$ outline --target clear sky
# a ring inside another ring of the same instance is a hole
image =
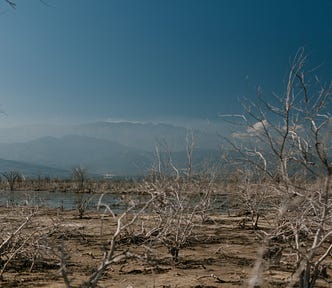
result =
[[[290,60],[300,46],[304,46],[313,65],[321,65],[317,73],[327,83],[332,77],[332,1],[328,0],[150,0],[44,0],[47,5],[38,0],[16,0],[17,8],[13,9],[0,0],[0,105],[7,115],[1,119],[1,124],[85,122],[109,119],[124,119],[145,121],[170,119],[215,119],[219,113],[231,113],[240,111],[239,98],[251,93],[261,84],[267,97],[271,91],[281,92]]]

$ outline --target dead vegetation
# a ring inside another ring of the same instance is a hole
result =
[[[145,182],[145,188],[150,194],[150,200],[143,203],[133,202],[129,197],[125,199],[128,209],[122,214],[116,216],[100,197],[99,211],[87,211],[84,218],[77,217],[76,211],[67,211],[15,206],[1,209],[1,253],[2,275],[1,284],[6,287],[189,287],[247,287],[255,276],[256,287],[287,287],[293,280],[298,268],[298,255],[305,255],[314,235],[301,226],[303,219],[296,219],[299,210],[290,210],[284,216],[295,218],[276,218],[273,209],[261,210],[262,216],[257,226],[252,225],[251,214],[246,215],[239,213],[239,204],[229,207],[230,215],[226,212],[215,213],[206,208],[204,194],[200,193],[202,188],[210,193],[213,203],[213,193],[218,189],[215,182],[209,189],[187,179],[181,181],[165,181]],[[314,287],[329,287],[331,271],[331,256],[327,255],[319,272]],[[325,256],[329,243],[322,245],[317,252]],[[267,183],[252,185],[253,189],[267,189]],[[289,228],[290,222],[304,229],[294,230]],[[202,221],[202,208],[208,220]],[[312,188],[319,187],[319,183],[312,183]],[[316,215],[307,215],[305,210],[300,210],[310,218]],[[299,241],[299,251],[294,245]],[[295,282],[292,287],[297,287],[299,282]],[[314,223],[310,229],[316,229]]]
[[[48,210],[33,215],[34,225],[45,226],[35,238],[26,236],[37,230],[35,226],[22,223],[21,238],[16,232],[20,226],[15,229],[11,247],[21,247],[18,254],[15,249],[7,250],[6,255],[2,254],[3,263],[11,257],[11,261],[6,265],[1,282],[4,287],[63,287],[65,281],[67,287],[93,287],[91,281],[99,272],[98,287],[127,287],[131,285],[135,287],[164,287],[169,284],[173,287],[204,287],[215,286],[222,281],[234,287],[241,287],[247,279],[250,269],[255,262],[256,256],[256,251],[259,246],[260,236],[255,230],[242,229],[237,224],[239,217],[229,217],[225,215],[210,215],[211,222],[202,224],[199,218],[193,218],[194,232],[187,237],[186,244],[182,246],[176,261],[161,238],[157,242],[157,233],[149,229],[155,226],[155,220],[148,214],[142,214],[140,220],[136,221],[134,225],[122,226],[121,233],[117,235],[119,219],[125,225],[133,220],[132,215],[118,216],[114,218],[110,215],[104,216],[102,234],[100,213],[90,213],[88,218],[80,219],[72,212],[61,212]],[[108,253],[111,244],[108,239],[114,239],[114,235],[119,236],[111,258]],[[11,219],[6,219],[6,222],[21,223],[22,219],[16,212]],[[50,220],[50,215],[56,219],[60,216],[61,221]],[[26,246],[16,244],[25,239]],[[262,227],[266,224],[262,220]]]

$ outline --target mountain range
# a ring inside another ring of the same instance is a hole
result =
[[[0,146],[0,159],[5,159],[2,166],[0,162],[0,172],[13,166],[17,170],[24,170],[27,175],[35,176],[37,170],[39,174],[60,176],[69,175],[72,168],[80,166],[86,168],[91,174],[98,175],[112,174],[118,176],[146,175],[157,160],[155,152],[158,145],[161,157],[165,159],[172,155],[172,159],[180,170],[186,168],[186,136],[189,132],[186,128],[167,124],[121,122],[117,123],[109,122],[97,122],[70,126],[42,125],[21,126],[13,128],[0,128],[1,137]],[[215,133],[199,130],[192,130],[194,142],[194,164],[202,163],[208,158],[216,157],[220,140],[219,136]],[[27,165],[32,165],[29,173]]]

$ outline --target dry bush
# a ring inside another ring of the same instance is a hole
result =
[[[230,196],[236,198],[232,201],[232,205],[236,207],[238,216],[245,216],[242,221],[241,220],[239,224],[243,229],[248,221],[251,223],[251,228],[255,229],[259,229],[259,219],[263,218],[267,219],[278,210],[282,198],[279,191],[271,186],[271,183],[265,179],[261,182],[262,181],[254,181],[247,176],[243,173],[242,181],[239,181],[236,193]]]
[[[57,266],[56,258],[53,256],[52,249],[55,239],[53,236],[56,231],[58,231],[60,221],[55,217],[49,217],[45,215],[43,211],[36,208],[26,207],[17,207],[6,208],[4,211],[5,215],[2,215],[0,225],[1,229],[0,246],[1,267],[0,276],[2,280],[6,270],[13,269],[18,272],[27,270],[30,271],[36,267],[43,268]],[[43,221],[39,220],[43,216]]]
[[[186,177],[169,178],[163,177],[159,179],[145,183],[145,189],[155,197],[154,201],[152,202],[150,215],[154,222],[154,226],[150,229],[151,243],[160,243],[165,246],[171,255],[174,262],[178,262],[179,258],[179,252],[199,235],[195,229],[198,224],[208,220],[212,202],[214,178],[208,179],[204,177],[195,179]]]
[[[121,247],[121,242],[123,242],[124,236],[138,220],[154,200],[153,196],[137,209],[137,203],[130,201],[128,207],[125,212],[117,216],[103,200],[104,195],[101,195],[98,205],[98,209],[100,212],[100,235],[99,239],[102,252],[102,257],[96,260],[96,265],[92,272],[82,282],[78,287],[90,287],[88,288],[96,287],[104,274],[108,271],[111,265],[118,263],[126,259],[134,258],[139,259],[143,258],[142,256],[130,251],[125,247]],[[75,280],[70,277],[70,272],[68,268],[68,263],[70,259],[71,255],[66,249],[66,242],[64,238],[60,246],[58,246],[57,255],[60,261],[60,272],[67,288],[73,287],[72,281]],[[111,215],[111,222],[105,220]],[[115,225],[115,230],[111,228]]]

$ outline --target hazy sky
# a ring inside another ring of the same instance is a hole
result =
[[[240,111],[239,98],[254,92],[256,86],[261,84],[267,98],[271,91],[282,91],[290,60],[300,46],[304,46],[313,65],[322,65],[317,72],[326,83],[332,78],[332,0],[311,1],[305,0],[152,0],[44,0],[48,6],[37,0],[16,0],[17,8],[13,9],[0,0],[0,105],[7,115],[0,120],[1,124],[49,122],[53,123],[93,121],[107,119],[151,120],[170,119],[215,119],[219,113],[231,113]]]

